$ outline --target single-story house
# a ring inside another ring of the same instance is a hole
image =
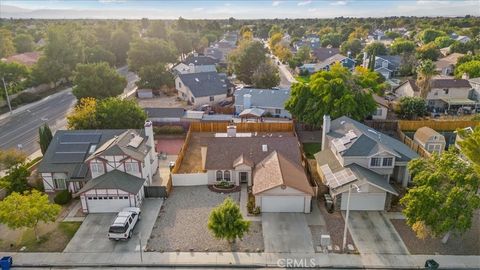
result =
[[[322,62],[335,55],[340,53],[340,52],[339,48],[325,47],[321,47],[323,48],[316,48],[311,51],[311,57],[317,62]]]
[[[240,115],[246,110],[254,108],[263,110],[264,114],[270,115],[274,117],[291,118],[291,114],[285,108],[285,102],[289,99],[290,95],[290,91],[287,89],[263,89],[245,88],[241,88],[243,89],[236,90],[234,95],[235,103],[234,101],[235,110],[235,114]]]
[[[457,62],[460,57],[464,56],[464,54],[458,53],[453,53],[449,55],[442,58],[435,62],[436,68],[437,73],[445,76],[452,75],[454,71],[454,68]]]
[[[387,115],[389,110],[389,102],[383,97],[373,94],[373,97],[377,105],[377,109],[376,110],[372,115],[372,119],[379,120],[383,120],[387,119]]]
[[[444,136],[436,131],[429,127],[420,127],[414,134],[414,141],[420,145],[426,150],[431,153],[435,153],[440,154],[445,150],[446,145],[446,141]]]
[[[178,92],[178,97],[195,106],[199,106],[207,104],[213,104],[225,99],[228,96],[234,92],[234,85],[229,82],[226,74],[214,72],[203,72],[201,73],[194,73],[178,74],[175,79],[175,85]]]
[[[305,64],[299,67],[298,68],[297,72],[303,71],[307,71],[311,73],[317,72],[323,70],[330,70],[331,66],[337,63],[338,63],[352,71],[355,67],[355,60],[346,56],[344,56],[340,54],[336,54],[332,56],[321,62],[313,64]]]
[[[207,172],[208,184],[214,184],[224,181],[239,185],[244,183],[252,187],[252,193],[255,197],[255,205],[260,207],[262,212],[296,212],[309,213],[311,209],[311,200],[315,193],[303,167],[299,143],[296,137],[290,133],[236,133],[236,126],[229,126],[227,132],[223,134],[218,134],[214,137],[203,137],[201,143],[202,168]]]
[[[172,70],[174,74],[196,73],[203,72],[217,72],[217,64],[221,61],[210,56],[202,55],[197,54],[199,53],[194,53],[188,55],[185,60],[184,60],[173,67]]]
[[[381,133],[363,124],[344,116],[331,121],[329,116],[324,116],[322,131],[322,150],[314,155],[317,163],[317,168],[322,180],[329,188],[329,192],[333,199],[336,209],[347,210],[346,196],[351,188],[351,194],[349,210],[382,210],[389,209],[392,196],[398,196],[398,193],[390,183],[391,180],[400,183],[404,186],[408,184],[410,177],[407,167],[409,161],[419,156],[407,146],[392,137]]]
[[[144,112],[145,111],[147,115],[147,119],[155,123],[176,122],[180,122],[181,120],[185,115],[185,109],[181,108],[144,108]]]
[[[420,96],[420,89],[417,85],[415,80],[411,79],[409,79],[401,83],[396,89],[395,87],[394,92],[397,97],[409,97]]]

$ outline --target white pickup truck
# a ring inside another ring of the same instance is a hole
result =
[[[109,228],[108,237],[110,239],[118,240],[123,239],[127,239],[131,238],[135,226],[140,218],[141,213],[140,208],[134,207],[128,207],[130,208],[125,208],[120,211],[117,215],[113,223]]]

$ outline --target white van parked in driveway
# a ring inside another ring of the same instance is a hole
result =
[[[128,207],[130,208],[125,208],[120,212],[117,215],[113,223],[109,229],[108,238],[116,240],[125,239],[131,238],[135,226],[140,218],[140,212],[141,214],[140,208],[132,207]]]

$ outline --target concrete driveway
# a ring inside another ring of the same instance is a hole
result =
[[[409,254],[408,250],[393,226],[390,222],[381,212],[373,211],[350,211],[349,226],[350,233],[357,248],[361,254],[369,254],[373,253],[378,254]]]
[[[288,253],[314,253],[314,250],[312,236],[307,224],[305,214],[299,213],[262,213],[262,221],[263,233],[265,252]]]
[[[139,251],[140,245],[140,239],[144,248],[149,238],[155,222],[158,216],[160,208],[163,203],[163,199],[145,199],[141,209],[142,209],[141,219],[137,224],[131,239],[124,241],[116,241],[108,239],[107,235],[109,227],[113,221],[117,213],[89,214],[84,221],[75,235],[64,250],[64,252],[130,252]]]

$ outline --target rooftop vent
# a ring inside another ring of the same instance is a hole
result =
[[[267,152],[268,151],[268,147],[265,143],[263,146],[262,144],[262,150],[263,152]]]
[[[194,81],[199,82],[199,79],[197,78],[194,79],[196,80]]]

